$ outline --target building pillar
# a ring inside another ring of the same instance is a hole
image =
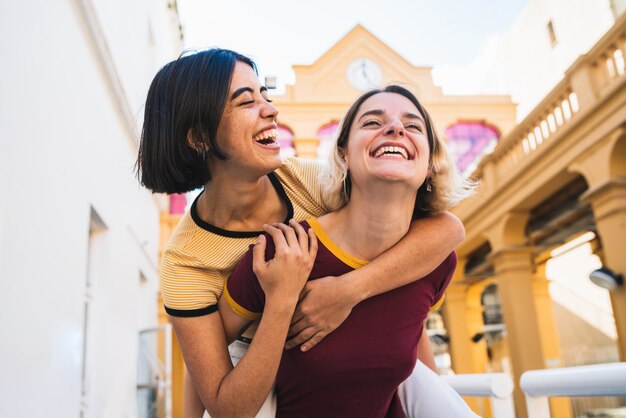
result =
[[[626,128],[621,127],[608,134],[592,152],[586,153],[573,163],[569,170],[582,174],[589,185],[588,190],[581,196],[580,200],[591,205],[599,238],[602,245],[603,265],[618,274],[626,275],[626,259],[625,255],[626,241]],[[626,286],[622,285],[615,290],[610,292],[611,301],[617,330],[619,355],[621,361],[626,361]]]
[[[543,358],[544,368],[558,368],[563,366],[562,355],[552,303],[549,292],[549,286],[550,282],[546,276],[546,261],[536,265],[535,275],[532,284],[537,318],[541,319],[538,323],[539,334]],[[553,397],[549,399],[551,415],[552,418],[571,418],[573,414],[570,399],[561,397]]]
[[[455,373],[484,373],[487,362],[486,347],[484,339],[475,344],[471,338],[478,333],[483,332],[484,326],[482,314],[483,310],[480,301],[480,297],[468,300],[468,290],[470,286],[463,282],[464,276],[464,266],[467,260],[459,258],[457,268],[450,284],[445,293],[445,302],[443,306],[443,310],[446,327],[450,337],[450,352]]]
[[[602,244],[603,260],[604,266],[619,274],[626,275],[626,180],[624,176],[610,178],[600,185],[591,188],[580,198],[591,204],[599,237]],[[626,361],[626,286],[622,285],[615,290],[610,292],[618,338],[618,348],[621,361]]]
[[[463,283],[466,259],[459,258],[453,278],[445,294],[445,302],[443,306],[443,312],[446,326],[450,339],[450,352],[453,368],[456,374],[479,373],[485,373],[487,359],[485,338],[475,343],[471,340],[473,336],[484,331],[484,326],[482,314],[483,310],[480,300],[480,291],[477,298],[470,295],[477,293],[469,291],[470,285]],[[479,398],[466,398],[468,405],[478,414],[482,416],[490,416],[489,403],[484,402]]]
[[[320,141],[318,138],[294,138],[294,145],[296,152],[296,156],[307,159],[318,159],[317,151]]]
[[[533,288],[531,248],[510,246],[496,251],[492,257],[498,284],[499,295],[502,305],[504,322],[506,327],[513,377],[515,384],[514,398],[518,418],[522,418],[527,416],[524,394],[519,386],[520,378],[525,371],[544,368],[542,348]]]

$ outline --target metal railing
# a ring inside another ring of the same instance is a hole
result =
[[[534,370],[523,373],[520,382],[521,388],[525,392],[527,408],[529,418],[550,418],[549,397],[558,397],[621,396],[626,395],[626,362],[621,363],[612,363],[597,365],[572,367],[546,370]]]
[[[514,404],[512,395],[514,387],[513,381],[508,374],[502,373],[488,373],[484,374],[464,374],[445,376],[441,376],[460,396],[469,396],[488,397],[490,401],[493,418],[515,418],[515,413]]]

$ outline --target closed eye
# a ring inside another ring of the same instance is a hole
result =
[[[414,123],[410,123],[406,125],[406,128],[409,129],[416,130],[421,133],[423,132],[423,128],[420,124]]]
[[[371,119],[365,121],[362,126],[364,127],[371,126],[381,126],[381,122],[375,119]]]

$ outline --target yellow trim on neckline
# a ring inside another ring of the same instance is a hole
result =
[[[311,218],[306,220],[315,233],[319,241],[336,257],[345,264],[355,269],[359,268],[369,263],[369,261],[360,259],[351,255],[342,249],[335,243],[330,238],[323,229],[316,218]]]

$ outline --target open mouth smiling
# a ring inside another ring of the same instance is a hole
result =
[[[272,128],[273,129],[268,129],[261,132],[254,136],[253,140],[258,143],[265,145],[270,145],[277,144],[277,140],[278,132],[276,129]]]
[[[384,156],[399,156],[406,160],[411,160],[415,157],[402,145],[395,144],[397,145],[382,144],[371,153],[372,158],[380,158]]]

